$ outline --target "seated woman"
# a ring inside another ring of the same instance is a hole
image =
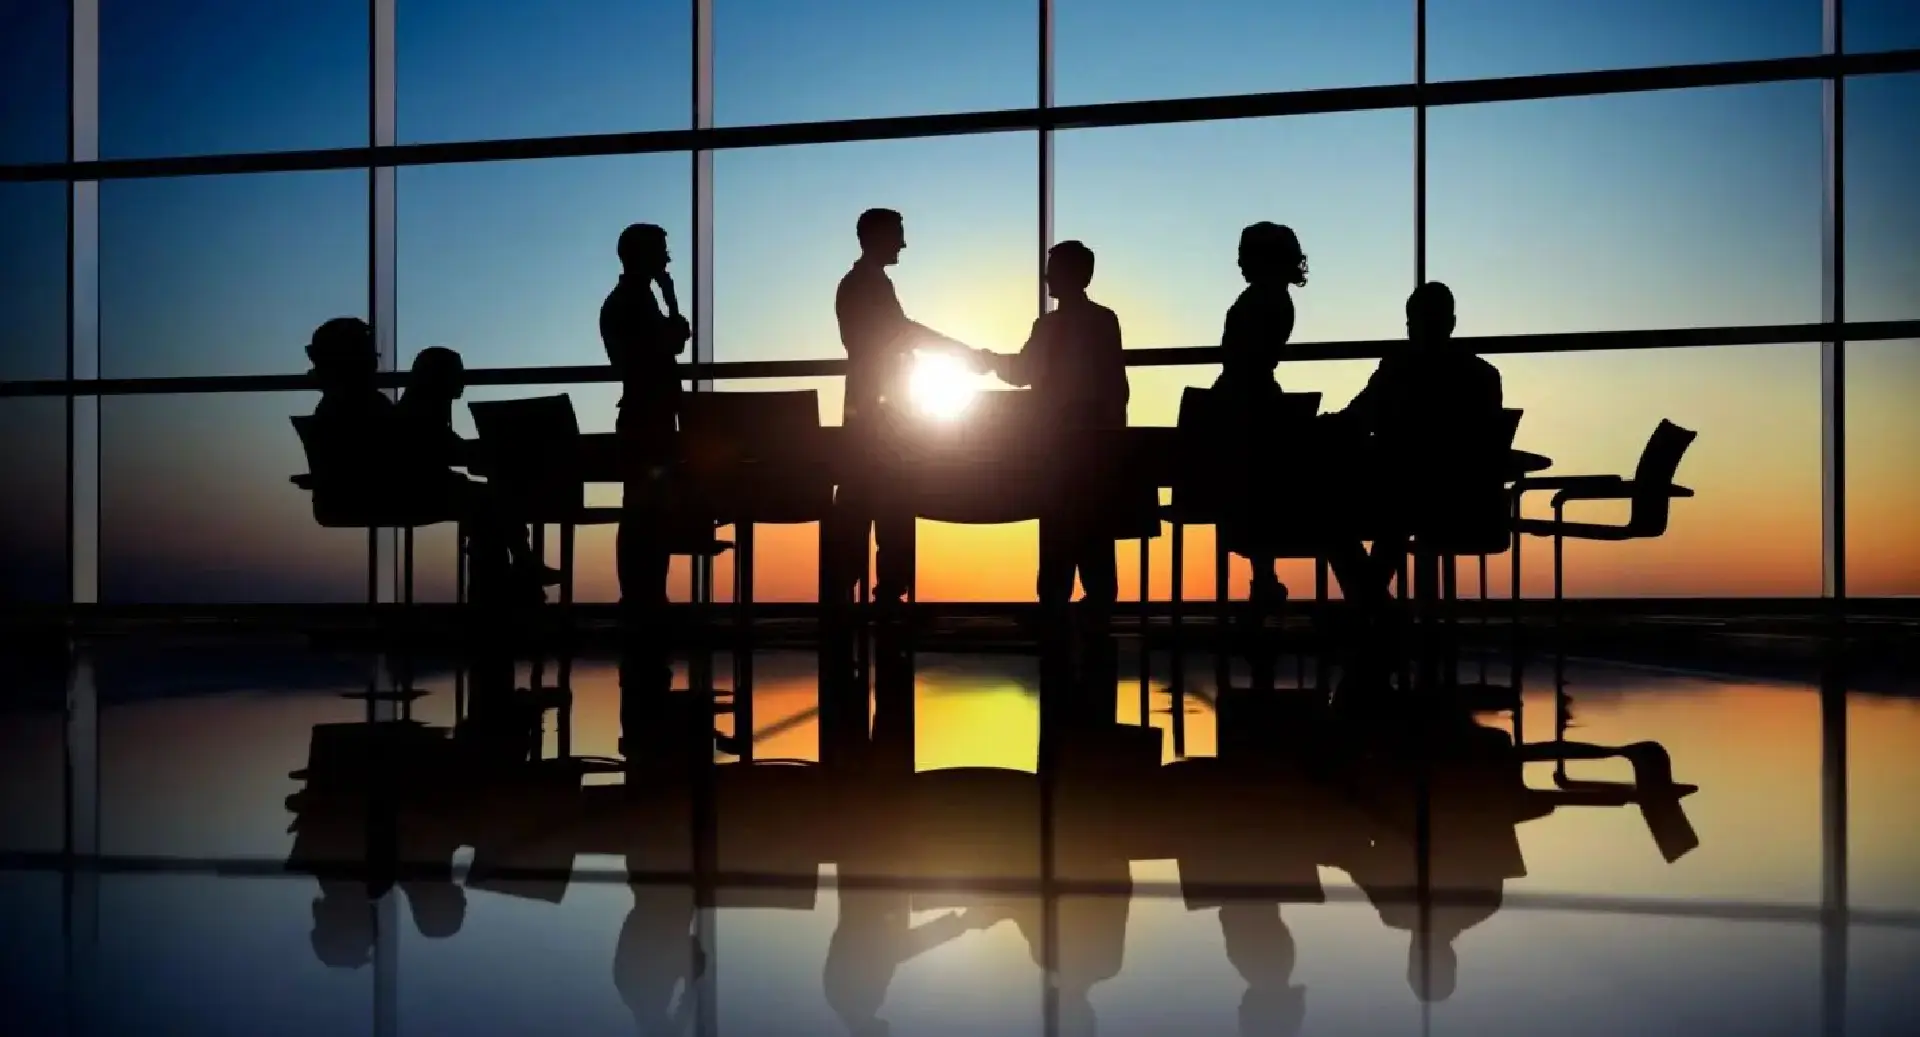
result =
[[[1292,228],[1261,221],[1244,229],[1239,242],[1239,265],[1247,285],[1228,312],[1221,338],[1223,365],[1212,391],[1224,425],[1241,458],[1238,463],[1249,482],[1257,477],[1251,466],[1266,449],[1257,432],[1264,416],[1270,415],[1281,390],[1273,375],[1294,325],[1295,314],[1289,287],[1307,284],[1308,261]],[[1273,554],[1262,546],[1253,521],[1227,523],[1220,536],[1228,550],[1248,558],[1253,568],[1253,596],[1256,601],[1283,601],[1288,591],[1278,579]]]
[[[464,367],[458,352],[442,347],[429,347],[416,356],[402,398],[393,409],[395,452],[401,463],[402,484],[418,507],[457,516],[467,529],[466,551],[474,567],[477,596],[486,596],[497,579],[505,578],[512,596],[543,596],[540,587],[558,583],[561,575],[535,558],[525,526],[509,521],[502,503],[485,484],[455,470],[462,442],[452,426],[452,404],[464,395]]]

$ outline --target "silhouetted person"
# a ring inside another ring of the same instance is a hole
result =
[[[621,736],[618,750],[633,771],[662,770],[678,781],[691,768],[711,764],[713,748],[734,756],[740,755],[740,739],[715,732],[713,702],[704,694],[673,691],[674,676],[669,647],[664,630],[637,624],[622,632],[618,658]],[[643,780],[633,776],[633,784]]]
[[[1295,943],[1276,903],[1235,901],[1221,905],[1219,916],[1227,957],[1247,985],[1238,1008],[1239,1031],[1243,1037],[1288,1037],[1299,1032],[1305,1014],[1305,988],[1291,982],[1296,959]]]
[[[627,764],[626,787],[631,813],[625,827],[631,844],[626,854],[633,904],[621,928],[614,957],[614,982],[641,1035],[677,1035],[689,1032],[686,1024],[697,1004],[696,986],[708,968],[708,956],[697,935],[695,886],[683,881],[648,881],[644,873],[687,870],[696,866],[694,784],[711,778],[715,749],[738,756],[738,744],[715,738],[713,702],[707,695],[676,692],[669,643],[662,631],[643,623],[623,628],[618,655],[620,751]]]
[[[1442,282],[1428,282],[1413,290],[1406,303],[1406,323],[1410,348],[1385,355],[1368,382],[1342,413],[1372,434],[1390,439],[1392,446],[1408,447],[1463,419],[1481,419],[1498,414],[1504,404],[1499,370],[1452,338],[1456,323],[1455,300],[1451,290]]]
[[[312,365],[310,373],[322,393],[312,416],[313,429],[320,442],[321,453],[312,457],[315,478],[329,483],[331,493],[346,496],[345,505],[368,514],[392,507],[404,484],[389,445],[393,430],[393,402],[377,386],[379,359],[371,327],[358,317],[339,317],[327,321],[316,329],[305,351]]]
[[[315,421],[329,432],[366,430],[383,435],[386,431],[383,423],[391,417],[392,402],[375,384],[380,362],[371,326],[356,317],[339,317],[324,322],[314,332],[306,351],[322,396],[314,412]]]
[[[1052,974],[1058,994],[1059,1032],[1068,1037],[1092,1037],[1097,1031],[1097,1017],[1091,1002],[1091,991],[1099,983],[1118,975],[1123,965],[1125,932],[1130,911],[1131,877],[1123,870],[1093,874],[1074,868],[1073,880],[1101,882],[1103,888],[1120,887],[1118,891],[1056,898],[1058,948]],[[1002,917],[1011,918],[1028,944],[1032,963],[1046,971],[1044,904],[1035,897],[1020,901],[986,905],[978,925],[986,928]]]
[[[315,875],[321,895],[313,902],[312,948],[323,965],[356,969],[370,960],[376,936],[374,903],[398,884],[406,897],[418,931],[427,938],[444,938],[459,932],[467,909],[464,891],[453,881],[452,856],[461,842],[446,786],[434,774],[446,761],[446,743],[439,732],[406,723],[321,725],[315,728],[307,768],[292,775],[307,784],[287,800],[295,832],[287,870]]]
[[[1128,814],[1143,783],[1159,772],[1158,731],[1117,724],[1118,651],[1112,639],[1099,633],[1079,638],[1057,627],[1041,644],[1040,781],[1053,786],[1053,877],[1058,882],[1094,885],[1100,892],[1054,897],[1056,946],[1046,946],[1046,900],[1028,897],[989,906],[989,911],[1012,919],[1028,943],[1031,961],[1050,973],[1058,992],[1059,1032],[1064,1037],[1092,1037],[1097,1022],[1090,998],[1092,988],[1122,971],[1132,892],[1131,869],[1123,836],[1138,820]]]
[[[996,921],[996,916],[976,911],[951,911],[915,926],[911,919],[911,890],[864,885],[857,880],[893,879],[898,845],[887,830],[890,809],[897,801],[888,797],[914,780],[914,659],[895,632],[882,632],[874,648],[874,716],[871,736],[863,755],[845,751],[837,776],[857,799],[846,807],[852,828],[839,865],[839,875],[854,880],[840,886],[839,914],[822,973],[827,1001],[851,1037],[879,1037],[889,1030],[879,1015],[897,968],[916,957]]]
[[[1417,998],[1442,1002],[1452,995],[1456,982],[1457,958],[1453,945],[1459,936],[1495,913],[1502,903],[1505,881],[1526,875],[1515,826],[1552,810],[1535,805],[1518,779],[1518,757],[1511,757],[1514,773],[1509,780],[1497,774],[1503,761],[1496,755],[1447,762],[1434,775],[1431,789],[1428,881],[1430,893],[1423,895],[1419,887],[1419,843],[1415,840],[1412,814],[1419,791],[1410,781],[1401,790],[1397,823],[1380,830],[1371,848],[1343,864],[1374,904],[1383,924],[1409,934],[1408,981]]]
[[[397,497],[404,492],[405,481],[391,448],[394,404],[377,386],[379,358],[371,326],[357,317],[340,317],[326,321],[315,330],[305,351],[312,365],[310,375],[322,393],[310,419],[311,439],[305,443],[316,495],[324,493],[334,508],[362,516],[383,516],[397,510]]]
[[[504,590],[522,596],[539,597],[541,586],[558,583],[561,573],[544,565],[534,554],[526,527],[506,518],[505,503],[487,486],[454,469],[461,461],[462,440],[452,425],[452,405],[465,394],[464,364],[456,351],[442,347],[428,347],[415,357],[401,401],[392,409],[394,438],[389,447],[405,466],[403,485],[409,496],[429,510],[458,517],[465,527],[468,555],[474,561],[475,598],[488,598]],[[511,586],[497,588],[488,586],[503,577],[511,579]]]
[[[617,752],[630,762],[656,765],[669,760],[685,763],[697,756],[699,746],[694,743],[694,731],[684,717],[670,716],[675,697],[672,693],[673,671],[667,643],[643,626],[623,631],[618,662],[620,734]]]
[[[1055,450],[1062,454],[1060,470],[1072,477],[1059,483],[1053,508],[1040,519],[1037,594],[1044,609],[1065,606],[1071,598],[1076,569],[1089,604],[1110,608],[1117,599],[1118,588],[1112,518],[1118,502],[1112,491],[1117,458],[1098,456],[1103,442],[1086,439],[1084,433],[1125,428],[1129,390],[1120,324],[1112,310],[1092,301],[1086,293],[1096,266],[1093,252],[1080,241],[1064,241],[1050,249],[1045,274],[1048,290],[1059,306],[1036,319],[1029,337],[1019,354],[997,358],[999,376],[1009,384],[1030,386],[1041,402]]]
[[[915,657],[908,642],[895,631],[887,631],[873,639],[872,662],[874,690],[872,698],[873,714],[867,763],[869,774],[884,780],[906,780],[916,772],[916,721],[917,713]]]
[[[1131,879],[1123,869],[1120,873],[1091,876],[1077,871],[1070,877],[1080,881],[1100,881],[1104,887],[1120,886],[1120,891],[1057,897],[1055,904],[1058,947],[1050,977],[1056,986],[1059,1027],[1061,1037],[1093,1037],[1097,1032],[1097,1017],[1090,1000],[1092,987],[1119,974],[1123,963],[1125,931],[1131,900]],[[1022,900],[990,903],[981,908],[983,928],[1005,918],[1012,920],[1027,943],[1033,964],[1047,972],[1045,905],[1039,898],[1029,897]]]
[[[897,969],[916,957],[975,930],[988,927],[998,919],[971,911],[951,911],[915,926],[910,919],[910,893],[904,890],[842,888],[839,893],[839,919],[830,941],[822,975],[827,1001],[851,1037],[879,1037],[889,1032],[889,1026],[878,1016]]]
[[[685,792],[672,787],[685,784],[686,773],[657,772],[642,777],[630,770],[628,783],[648,782],[647,795],[663,784],[670,803],[665,814],[640,823],[631,836],[636,848],[626,854],[633,903],[621,927],[616,944],[612,970],[616,988],[633,1017],[637,1033],[645,1037],[687,1034],[687,1023],[697,1003],[696,985],[708,968],[708,956],[696,932],[697,909],[694,885],[684,881],[651,881],[643,873],[650,871],[686,869],[692,862],[690,845],[660,834],[670,827],[685,832],[689,817]],[[660,739],[674,739],[682,748],[699,749],[692,730],[660,731]],[[660,670],[647,662],[632,676],[649,683]],[[627,727],[626,748],[632,765],[636,732]],[[624,680],[630,659],[623,657],[623,699],[627,691]],[[658,766],[669,762],[656,756],[644,762]],[[705,743],[707,759],[711,759],[711,742]],[[691,763],[684,755],[676,763]]]
[[[843,424],[849,434],[863,440],[861,450],[880,450],[891,436],[890,424],[905,406],[908,369],[916,347],[968,350],[955,340],[908,319],[885,268],[895,264],[906,245],[903,218],[895,210],[875,208],[862,213],[855,227],[862,254],[836,288],[835,309],[841,341],[848,355]],[[907,595],[912,574],[910,551],[915,517],[891,498],[882,484],[884,473],[864,471],[840,486],[836,497],[834,566],[841,571],[830,582],[837,594],[858,586],[865,568],[866,544],[870,527],[875,541],[877,576],[874,598],[877,603],[896,603]]]
[[[1458,489],[1450,482],[1460,469],[1459,450],[1474,441],[1466,435],[1497,423],[1503,407],[1501,377],[1496,367],[1453,340],[1456,321],[1454,294],[1441,282],[1427,282],[1414,289],[1406,303],[1409,348],[1384,356],[1364,388],[1333,420],[1350,436],[1367,437],[1364,456],[1372,458],[1371,471],[1356,474],[1376,487],[1389,487],[1379,519],[1387,534],[1375,540],[1373,560],[1378,598],[1407,551],[1416,512]]]
[[[407,451],[423,469],[451,469],[460,463],[459,454],[463,447],[462,440],[452,426],[453,404],[464,396],[465,382],[464,362],[456,351],[443,347],[428,347],[417,354],[409,373],[403,394],[395,409],[401,440],[395,448]]]
[[[677,359],[690,339],[690,325],[680,313],[668,266],[671,259],[665,230],[653,224],[634,224],[623,230],[616,244],[623,274],[600,308],[599,327],[609,362],[623,386],[616,426],[622,456],[625,510],[617,535],[616,556],[623,603],[665,605],[670,538],[676,534],[669,505],[674,441],[683,389]]]
[[[1553,811],[1553,793],[1534,793],[1525,783],[1522,766],[1526,758],[1506,732],[1482,725],[1465,709],[1441,700],[1442,689],[1423,685],[1416,689],[1420,706],[1410,709],[1389,691],[1386,665],[1352,666],[1336,693],[1346,708],[1380,707],[1362,722],[1372,761],[1362,774],[1360,790],[1373,823],[1371,842],[1338,861],[1370,899],[1385,925],[1409,933],[1408,985],[1422,1001],[1445,1001],[1454,991],[1457,967],[1453,943],[1461,934],[1494,914],[1502,903],[1505,882],[1527,874],[1516,827]],[[1554,748],[1600,759],[1613,753],[1593,747],[1573,745]],[[1422,853],[1426,855],[1426,890],[1420,887]],[[1420,842],[1422,809],[1425,813],[1426,844]]]
[[[1304,692],[1259,687],[1221,690],[1217,703],[1220,738],[1217,757],[1182,760],[1166,770],[1179,776],[1181,846],[1178,856],[1184,901],[1189,910],[1216,909],[1228,958],[1247,984],[1239,1006],[1240,1031],[1247,1036],[1298,1033],[1305,1011],[1305,988],[1292,983],[1296,947],[1283,917],[1285,905],[1325,902],[1319,866],[1341,860],[1367,837],[1337,779],[1344,758],[1325,703]]]
[[[1294,326],[1295,313],[1289,287],[1307,284],[1308,261],[1292,228],[1262,221],[1244,228],[1239,243],[1239,265],[1247,285],[1227,313],[1221,339],[1222,369],[1213,386],[1214,403],[1227,430],[1248,460],[1247,480],[1258,481],[1257,460],[1277,445],[1263,442],[1264,418],[1273,413],[1282,390],[1273,376]],[[1253,595],[1257,601],[1284,599],[1287,589],[1278,581],[1273,555],[1261,546],[1261,530],[1233,521],[1220,534],[1228,550],[1248,558],[1253,571]],[[1264,492],[1265,487],[1253,487],[1255,493]]]
[[[629,885],[635,901],[621,927],[615,951],[613,969],[615,985],[634,1018],[638,1034],[647,1037],[683,1034],[696,1001],[694,986],[707,969],[707,956],[694,931],[696,908],[693,888],[686,883],[634,881]]]
[[[821,617],[817,659],[819,678],[818,740],[820,765],[830,773],[843,773],[864,766],[869,754],[868,749],[873,717],[871,703],[872,695],[866,673],[859,665],[853,625],[830,611]]]
[[[515,659],[496,643],[477,643],[468,664],[467,711],[456,723],[455,740],[464,767],[497,773],[509,773],[535,756],[543,725],[542,709],[533,698],[516,688]]]

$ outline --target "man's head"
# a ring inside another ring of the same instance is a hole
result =
[[[1449,999],[1455,991],[1457,982],[1457,953],[1451,943],[1435,939],[1430,953],[1422,955],[1422,936],[1416,932],[1410,944],[1408,966],[1408,983],[1414,994],[1425,1003],[1441,1003]]]
[[[409,392],[422,392],[451,401],[461,398],[465,387],[463,362],[457,351],[444,347],[428,347],[418,354],[410,370],[407,388]]]
[[[903,216],[896,210],[882,208],[873,208],[863,212],[857,220],[856,231],[863,257],[877,261],[883,265],[892,265],[898,261],[899,255],[906,245]]]
[[[1263,221],[1243,228],[1239,244],[1239,267],[1249,284],[1270,283],[1306,285],[1308,271],[1307,258],[1292,228],[1270,222]]]
[[[312,366],[312,374],[325,390],[371,386],[378,371],[378,354],[371,327],[365,321],[355,317],[338,317],[325,322],[315,330],[306,351]]]
[[[467,910],[467,902],[464,890],[452,880],[412,884],[403,884],[418,932],[427,939],[445,939],[457,934],[463,925]]]
[[[654,277],[666,270],[671,259],[668,247],[667,232],[655,224],[640,223],[629,226],[620,234],[617,245],[617,253],[626,273],[641,277]]]
[[[1454,296],[1448,287],[1439,281],[1422,283],[1410,295],[1406,304],[1407,327],[1409,340],[1418,343],[1437,343],[1446,341],[1454,332],[1456,320]]]
[[[372,902],[363,891],[348,895],[323,895],[312,902],[313,926],[310,933],[310,943],[317,957],[326,967],[352,969],[361,967],[370,961],[376,935],[376,925]]]
[[[1085,294],[1094,274],[1095,262],[1094,252],[1079,240],[1067,240],[1056,244],[1048,253],[1045,275],[1049,293],[1055,299],[1076,298]]]

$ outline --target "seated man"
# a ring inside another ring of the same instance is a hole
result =
[[[315,877],[320,895],[312,902],[311,947],[323,964],[333,968],[357,968],[370,961],[376,938],[374,903],[398,884],[407,899],[418,931],[430,940],[451,937],[462,928],[467,906],[464,892],[454,879],[452,859],[460,844],[460,811],[447,809],[454,788],[442,779],[447,744],[438,730],[417,725],[324,724],[314,727],[306,766],[293,775],[305,785],[286,799],[294,839],[285,865],[287,872]]]
[[[1456,325],[1455,300],[1449,288],[1441,282],[1426,282],[1410,294],[1405,307],[1410,348],[1385,356],[1364,388],[1341,413],[1368,432],[1402,446],[1423,441],[1434,431],[1462,421],[1497,416],[1503,405],[1501,376],[1492,364],[1457,344],[1452,337]]]
[[[357,317],[336,317],[316,328],[306,352],[313,366],[311,373],[322,391],[313,416],[317,425],[335,441],[368,436],[383,436],[392,411],[392,401],[376,387],[379,359],[370,325]]]
[[[1443,478],[1449,453],[1457,451],[1463,430],[1488,427],[1499,418],[1503,404],[1500,373],[1490,362],[1455,344],[1452,335],[1456,322],[1453,294],[1443,283],[1429,282],[1417,287],[1405,303],[1410,348],[1384,357],[1362,391],[1333,419],[1354,437],[1366,437],[1372,470],[1354,476],[1388,486],[1411,501],[1433,491],[1435,478]],[[1379,593],[1408,550],[1410,531],[1396,527],[1375,541],[1372,557]],[[1389,526],[1398,524],[1390,512]]]
[[[327,321],[315,330],[306,351],[312,366],[311,374],[322,394],[310,419],[315,441],[308,444],[315,493],[349,515],[383,515],[401,510],[404,481],[399,478],[389,446],[394,426],[394,404],[377,386],[379,359],[370,325],[357,317],[340,317]]]
[[[483,484],[455,470],[463,442],[452,426],[452,406],[464,393],[464,367],[458,352],[442,347],[429,347],[416,356],[402,399],[393,409],[393,452],[402,465],[403,483],[421,507],[457,516],[467,528],[467,553],[474,563],[476,582],[484,585],[503,575],[511,576],[520,592],[537,595],[539,586],[559,583],[560,574],[535,558],[525,526],[506,520],[502,502]],[[484,596],[492,587],[475,588]]]
[[[1120,325],[1114,312],[1087,297],[1095,261],[1093,252],[1080,241],[1064,241],[1050,250],[1045,273],[1049,293],[1060,305],[1037,319],[1021,353],[995,358],[999,375],[1008,384],[1032,386],[1072,448],[1071,434],[1080,430],[1125,428],[1129,391]],[[1075,458],[1067,470],[1092,474],[1092,484],[1069,489],[1062,507],[1041,519],[1037,593],[1042,606],[1064,606],[1071,599],[1076,569],[1089,604],[1110,608],[1117,598],[1118,586],[1111,510],[1119,503],[1103,477],[1112,473],[1111,459]]]

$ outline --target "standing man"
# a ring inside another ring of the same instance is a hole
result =
[[[1110,610],[1119,594],[1111,511],[1122,502],[1109,490],[1117,459],[1094,454],[1101,441],[1087,438],[1088,432],[1125,428],[1129,393],[1120,324],[1115,313],[1087,296],[1096,261],[1093,252],[1081,242],[1069,239],[1054,246],[1048,254],[1045,275],[1048,290],[1059,306],[1038,318],[1021,353],[997,358],[997,372],[1007,384],[1029,386],[1040,396],[1056,432],[1055,449],[1066,451],[1062,471],[1079,474],[1080,485],[1061,485],[1062,499],[1040,520],[1037,595],[1044,610],[1054,611],[1070,603],[1077,569],[1087,605]]]
[[[971,353],[963,344],[907,318],[885,268],[897,263],[906,244],[902,215],[891,209],[875,208],[862,212],[855,227],[862,254],[839,283],[834,304],[840,336],[848,356],[843,425],[865,451],[887,436],[892,414],[905,405],[907,369],[916,346],[943,346]],[[913,574],[911,548],[915,517],[880,489],[883,473],[869,470],[843,481],[835,497],[835,530],[831,537],[829,590],[836,595],[847,593],[863,580],[866,541],[871,527],[877,548],[875,604],[897,604],[906,597]]]
[[[617,535],[617,568],[623,603],[667,604],[668,525],[665,505],[673,442],[682,389],[677,360],[690,339],[690,323],[681,315],[668,267],[670,257],[665,229],[653,224],[634,224],[622,231],[616,246],[623,274],[600,308],[599,327],[608,358],[623,387],[616,425],[624,473],[623,516]]]

